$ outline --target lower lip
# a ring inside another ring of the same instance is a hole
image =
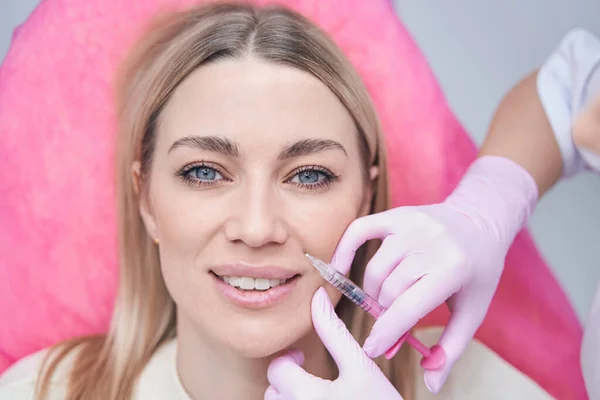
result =
[[[261,291],[259,290],[245,290],[233,287],[211,272],[212,277],[221,293],[239,307],[254,309],[260,309],[272,306],[284,300],[292,291],[296,285],[300,276],[295,276],[284,283],[270,289]]]

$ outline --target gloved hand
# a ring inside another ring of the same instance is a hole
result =
[[[516,163],[501,157],[484,156],[473,163],[457,188],[442,204],[416,207],[401,207],[358,219],[349,226],[339,243],[332,261],[333,266],[344,273],[348,271],[356,250],[367,240],[378,238],[383,240],[382,245],[367,265],[363,289],[388,309],[376,322],[363,347],[371,358],[382,354],[423,317],[446,301],[451,312],[451,318],[439,342],[446,354],[446,361],[442,369],[425,371],[425,383],[432,393],[439,392],[453,365],[460,356],[484,319],[502,273],[506,254],[515,237],[532,212],[537,200],[537,187],[532,177]]]
[[[372,398],[380,400],[403,400],[400,395],[378,367],[364,352],[360,345],[352,336],[344,324],[338,317],[333,308],[329,297],[323,288],[319,288],[313,297],[311,307],[312,319],[315,330],[337,364],[340,376],[334,381],[325,380],[307,373],[302,367],[304,359],[303,353],[295,349],[273,360],[268,369],[268,378],[270,385],[265,393],[265,400],[337,399],[357,399]]]

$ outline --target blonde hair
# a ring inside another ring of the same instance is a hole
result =
[[[117,82],[117,102],[120,132],[117,144],[117,174],[119,214],[120,277],[114,314],[107,335],[73,339],[56,346],[45,361],[37,388],[38,399],[43,399],[49,390],[50,381],[58,366],[72,350],[79,350],[69,376],[67,400],[94,399],[124,400],[131,398],[136,380],[158,347],[176,334],[175,305],[166,288],[161,274],[157,249],[145,228],[138,211],[139,195],[132,184],[131,167],[135,160],[141,163],[141,190],[146,190],[155,142],[155,127],[161,111],[179,84],[199,66],[225,58],[242,58],[250,55],[264,61],[289,66],[311,73],[329,87],[345,106],[355,121],[367,179],[369,167],[377,163],[380,171],[374,186],[371,213],[381,212],[389,208],[389,196],[385,147],[377,116],[366,89],[350,63],[330,39],[304,17],[279,6],[258,7],[236,4],[213,4],[166,15],[155,23],[122,65]],[[377,359],[378,364],[389,379],[407,399],[412,391],[412,370],[408,351],[405,345],[392,361]],[[336,310],[357,340],[362,343],[370,331],[373,320],[343,298]],[[358,252],[350,276],[361,285],[367,258],[375,252],[378,244],[371,241]]]

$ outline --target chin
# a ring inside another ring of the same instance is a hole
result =
[[[263,318],[250,318],[245,321],[231,321],[222,325],[224,329],[217,336],[217,340],[221,341],[227,347],[243,357],[257,359],[270,357],[295,346],[314,331],[309,313],[301,316],[292,314],[273,320],[267,320]]]
[[[321,283],[320,277],[315,274],[311,276],[302,276],[289,279],[285,286],[279,285],[276,290],[282,291],[270,297],[262,293],[245,292],[233,287],[212,274],[207,274],[208,279],[202,281],[202,287],[190,286],[188,282],[181,281],[172,283],[166,278],[167,286],[178,290],[170,290],[182,316],[182,321],[186,320],[207,344],[228,353],[251,359],[269,358],[287,349],[300,347],[307,350],[311,347],[315,333],[311,316],[311,299]],[[339,301],[340,295],[330,288],[330,296]],[[205,307],[197,307],[202,303]]]

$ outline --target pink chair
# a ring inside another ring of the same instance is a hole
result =
[[[66,338],[105,331],[111,315],[117,277],[115,191],[113,177],[115,122],[111,84],[115,68],[146,21],[161,11],[189,6],[197,0],[45,0],[15,33],[12,46],[0,70],[0,373],[19,358]],[[337,1],[311,0],[279,1],[301,11],[329,32],[356,65],[373,97],[387,135],[394,205],[424,204],[441,201],[452,190],[471,161],[476,157],[476,148],[450,110],[427,63],[387,0],[347,0],[342,8]],[[579,348],[583,332],[566,296],[525,231],[516,240],[506,260],[506,270],[485,322],[476,337],[558,399],[586,399],[579,363]],[[426,325],[443,325],[448,314],[442,307],[420,322]]]

